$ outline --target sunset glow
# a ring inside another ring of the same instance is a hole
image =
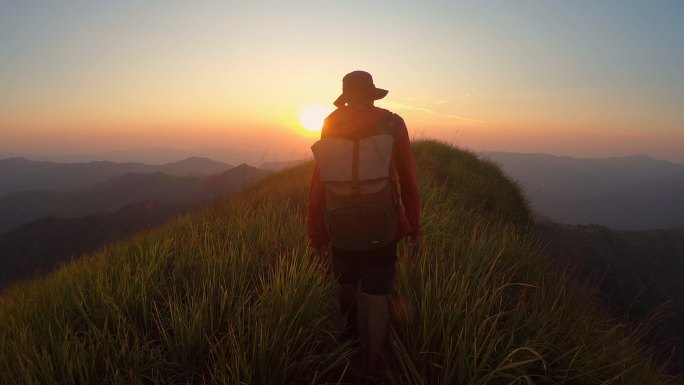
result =
[[[546,152],[559,155],[600,157],[643,153],[684,164],[684,83],[681,76],[684,59],[684,25],[676,17],[684,12],[684,5],[676,2],[658,4],[630,2],[621,5],[618,13],[610,2],[520,2],[485,3],[437,2],[415,3],[373,2],[355,6],[330,0],[313,3],[253,2],[180,3],[94,2],[85,7],[74,4],[11,2],[0,7],[0,157],[46,153],[95,153],[117,149],[168,147],[189,150],[206,147],[239,148],[260,161],[266,151],[273,161],[310,155],[310,147],[341,90],[341,78],[353,69],[370,71],[377,86],[389,90],[389,95],[375,104],[402,115],[413,137],[434,137],[478,151]]]
[[[324,122],[324,120],[333,110],[333,108],[326,108],[322,106],[318,105],[308,105],[303,107],[299,113],[299,122],[302,127],[311,132],[320,132]]]

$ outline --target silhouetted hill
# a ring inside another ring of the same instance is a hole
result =
[[[205,200],[210,200],[234,193],[242,189],[242,188],[271,174],[270,170],[264,170],[253,167],[246,164],[242,164],[222,173],[206,177],[199,180],[198,189],[198,194]]]
[[[534,210],[556,222],[568,224],[600,224],[616,229],[634,230],[684,227],[684,165],[653,159],[645,155],[600,159],[559,157],[545,154],[523,154],[499,152],[489,152],[482,155],[499,164],[510,177],[520,183]]]
[[[684,229],[635,231],[614,231],[599,225],[562,225],[546,223],[537,225],[539,236],[545,247],[544,251],[550,259],[558,263],[575,277],[594,287],[605,305],[615,317],[628,319],[635,324],[646,324],[654,314],[658,314],[658,322],[651,322],[652,329],[648,334],[649,338],[660,350],[664,356],[674,353],[674,369],[684,370],[684,265]]]
[[[169,163],[160,166],[156,166],[159,168],[158,172],[179,176],[194,175],[198,176],[203,175],[210,175],[220,173],[234,167],[225,163],[202,157],[191,157],[183,160]]]
[[[125,206],[147,200],[157,200],[170,202],[194,204],[215,199],[237,191],[245,186],[266,176],[269,172],[245,165],[241,165],[216,175],[200,177],[193,176],[181,177],[167,175],[159,172],[153,173],[130,173],[117,176],[109,180],[75,192],[35,191],[19,191],[0,197],[0,233],[37,218],[45,216],[71,217],[87,215],[105,211],[115,210]]]
[[[186,204],[156,201],[149,201],[129,206],[112,213],[102,213],[94,215],[68,219],[53,217],[44,217],[31,222],[9,232],[0,235],[0,289],[15,281],[30,278],[48,272],[60,264],[86,253],[92,252],[106,245],[142,230],[161,225],[171,218],[188,211],[194,207]]]
[[[152,173],[159,172],[174,176],[202,176],[220,173],[231,168],[232,166],[206,158],[193,157],[183,160],[162,165],[151,165],[140,163],[119,163],[104,161],[96,161],[84,163],[60,163],[44,161],[33,161],[19,157],[0,160],[0,195],[22,190],[74,191],[128,173]]]

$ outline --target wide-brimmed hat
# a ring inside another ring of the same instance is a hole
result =
[[[344,106],[346,103],[381,99],[388,94],[388,90],[382,89],[375,87],[372,77],[368,72],[362,71],[354,71],[344,76],[343,81],[343,93],[335,100],[334,105],[338,107]]]

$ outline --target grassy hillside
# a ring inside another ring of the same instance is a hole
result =
[[[306,195],[312,167],[310,163],[276,174],[217,206],[116,245],[64,267],[46,278],[11,287],[0,300],[0,383],[36,383],[309,384],[336,380],[354,351],[350,346],[337,344],[334,337],[341,326],[335,307],[335,286],[325,263],[311,258],[306,247],[305,225]],[[404,248],[394,295],[402,305],[393,323],[388,358],[395,371],[394,382],[410,384],[664,384],[671,380],[622,326],[612,324],[594,307],[586,291],[567,282],[543,261],[528,225],[529,211],[517,187],[505,179],[498,168],[470,154],[436,142],[425,141],[414,144],[423,204],[424,240],[419,260],[411,264]]]
[[[187,204],[159,201],[148,201],[128,206],[114,212],[101,213],[93,215],[73,218],[43,217],[28,223],[8,232],[0,234],[0,291],[14,282],[35,277],[50,272],[54,268],[71,260],[100,249],[105,245],[114,243],[146,229],[157,227],[185,213],[194,211],[198,207]]]
[[[613,315],[637,324],[641,327],[648,323],[654,323],[646,335],[650,345],[658,347],[657,353],[671,359],[670,370],[684,371],[684,283],[682,279],[684,272],[684,229],[668,229],[641,231],[616,231],[597,225],[564,225],[547,223],[535,225],[540,239],[545,245],[543,254],[561,266],[566,266],[569,275],[584,282],[595,289],[596,296],[601,298]]]

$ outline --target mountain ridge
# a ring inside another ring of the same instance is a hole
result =
[[[20,157],[0,160],[0,179],[3,183],[0,187],[0,196],[15,191],[40,190],[63,191],[74,191],[125,173],[136,172],[145,173],[162,172],[174,176],[197,176],[214,174],[228,170],[234,166],[207,158],[193,157],[160,165],[151,165],[143,163],[131,162],[92,161],[88,162],[62,163],[47,161],[35,161]]]
[[[214,175],[200,176],[174,176],[159,172],[149,173],[141,173],[137,172],[120,174],[110,179],[96,183],[81,190],[73,191],[16,191],[0,197],[0,233],[7,231],[31,220],[44,216],[57,216],[66,218],[94,214],[99,212],[115,210],[146,200],[158,200],[178,203],[197,204],[203,201],[210,201],[235,192],[248,184],[266,176],[269,172],[243,164]]]
[[[680,166],[684,166],[684,163],[677,162],[658,158],[645,154],[633,154],[618,156],[594,157],[584,157],[561,155],[539,152],[522,152],[500,151],[479,151],[478,154],[486,157],[489,155],[501,155],[524,156],[539,156],[548,158],[593,161],[616,160],[643,160],[656,163],[665,163]]]

